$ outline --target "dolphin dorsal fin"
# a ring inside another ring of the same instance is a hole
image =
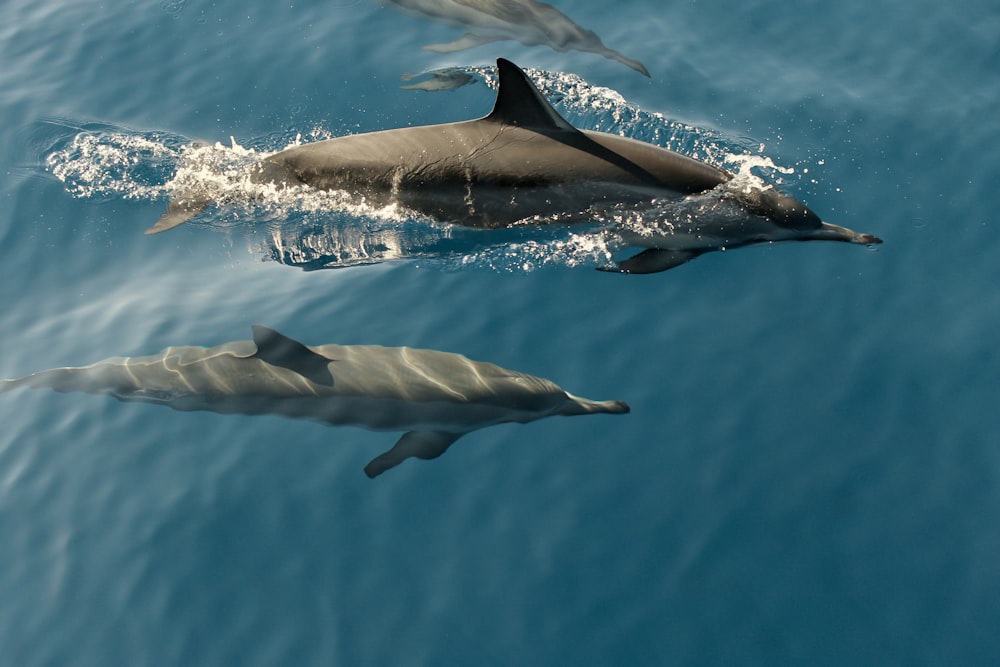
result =
[[[624,156],[594,141],[559,115],[526,74],[516,64],[498,57],[499,90],[493,111],[481,120],[523,127],[546,134],[551,138],[602,159],[633,175],[638,180],[660,186],[661,180]]]
[[[320,355],[301,343],[265,326],[252,325],[253,341],[258,350],[249,358],[255,358],[274,366],[285,368],[299,374],[317,384],[331,386],[335,383],[328,365],[332,360]]]
[[[543,130],[566,130],[577,132],[579,131],[559,115],[521,68],[506,59],[498,58],[497,65],[499,82],[497,97],[493,110],[483,120]]]

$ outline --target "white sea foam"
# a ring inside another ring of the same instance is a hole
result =
[[[465,254],[452,264],[456,267],[482,268],[509,273],[525,273],[552,266],[568,267],[605,265],[609,263],[620,242],[615,235],[606,230],[597,230],[589,233],[570,233],[565,238],[534,240],[515,242],[489,247]]]
[[[164,184],[156,179],[156,171],[165,164],[176,163],[182,150],[155,134],[142,134],[111,131],[93,132],[85,131],[73,137],[69,144],[49,154],[45,159],[45,168],[66,185],[67,191],[75,197],[96,198],[119,196],[129,199],[157,199],[165,193]]]

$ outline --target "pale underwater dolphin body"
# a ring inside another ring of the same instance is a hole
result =
[[[221,413],[272,414],[317,420],[332,425],[353,425],[381,431],[406,431],[393,448],[372,460],[363,470],[372,478],[412,457],[431,459],[439,456],[463,434],[492,425],[511,422],[526,423],[554,415],[622,414],[630,411],[623,401],[592,401],[569,394],[550,381],[451,353],[400,347],[322,345],[310,348],[269,328],[254,325],[253,340],[232,342],[209,348],[189,346],[169,348],[154,356],[107,359],[86,367],[53,369],[0,383],[0,393],[22,387],[109,394],[122,401],[138,401],[162,404],[182,411],[205,410]]]
[[[625,273],[652,273],[667,270],[709,251],[786,240],[830,240],[869,245],[882,243],[877,237],[824,222],[804,204],[768,186],[733,187],[733,173],[667,149],[619,135],[575,129],[557,113],[522,70],[509,61],[498,59],[499,88],[493,111],[482,119],[345,136],[289,148],[264,158],[250,178],[260,183],[352,192],[374,203],[394,203],[431,218],[470,227],[497,228],[520,222],[573,222],[591,220],[605,212],[631,207],[639,209],[663,208],[662,203],[706,199],[711,206],[675,212],[670,218],[623,229],[621,235],[630,245],[647,249],[609,269]],[[213,202],[200,192],[182,192],[147,234],[160,232],[182,224]]]
[[[377,5],[393,8],[413,17],[430,20],[468,31],[464,36],[451,43],[427,45],[424,49],[439,53],[448,53],[498,41],[514,40],[528,46],[546,46],[560,52],[573,50],[594,53],[623,64],[648,77],[649,73],[643,64],[605,46],[597,34],[580,26],[552,5],[534,0],[374,0]]]

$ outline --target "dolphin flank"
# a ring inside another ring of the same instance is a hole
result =
[[[498,59],[499,88],[493,111],[482,119],[353,135],[293,147],[262,159],[250,178],[256,182],[350,192],[378,204],[394,203],[431,218],[470,227],[499,228],[519,222],[584,221],[608,211],[635,208],[644,213],[637,225],[625,225],[618,231],[622,239],[645,250],[607,270],[629,273],[652,273],[672,268],[709,251],[786,240],[830,240],[869,245],[882,243],[877,237],[826,223],[802,203],[769,186],[725,187],[735,179],[733,173],[661,147],[613,134],[576,129],[560,116],[521,69],[509,61]],[[161,232],[185,222],[211,203],[206,192],[184,192],[171,202],[166,213],[147,233]],[[664,212],[658,216],[646,215],[659,207]],[[665,202],[677,205],[677,210],[662,207]]]
[[[272,414],[317,420],[332,425],[354,425],[376,430],[405,432],[392,449],[373,459],[364,470],[372,478],[410,458],[435,459],[466,432],[510,421],[524,423],[555,415],[622,414],[630,411],[623,401],[593,401],[571,395],[548,380],[472,360],[457,354],[401,347],[321,345],[311,348],[266,327],[253,325],[253,340],[232,342],[209,348],[188,346],[169,348],[156,355],[130,358],[113,358],[83,367],[53,369],[0,383],[0,393],[22,387],[109,394],[120,400],[159,403],[181,411],[206,410],[221,413]]]

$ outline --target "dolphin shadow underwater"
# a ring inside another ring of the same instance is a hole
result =
[[[804,204],[768,185],[737,182],[734,173],[655,145],[607,133],[576,129],[560,116],[519,66],[498,58],[499,91],[491,114],[476,120],[350,135],[297,146],[269,155],[251,168],[250,181],[280,188],[304,187],[349,193],[378,206],[394,204],[434,220],[483,229],[507,228],[519,224],[567,223],[625,218],[637,210],[637,219],[617,224],[616,234],[627,244],[644,250],[602,270],[636,274],[654,273],[673,268],[710,251],[781,241],[827,240],[867,245],[881,244],[881,238],[825,222]],[[147,234],[159,233],[184,223],[213,203],[211,195],[194,189],[180,192]]]
[[[363,470],[371,479],[411,457],[430,459],[440,456],[465,433],[497,424],[513,422],[525,423],[555,415],[622,414],[631,411],[624,401],[595,401],[571,395],[548,380],[451,353],[402,347],[322,345],[310,348],[267,327],[253,325],[253,341],[236,341],[208,348],[191,346],[171,347],[156,355],[130,358],[111,358],[85,367],[52,369],[0,383],[0,393],[22,387],[109,394],[120,400],[161,404],[183,411],[204,410],[228,414],[272,414],[316,420],[333,426],[350,425],[381,431],[406,431],[391,449],[372,460]]]

